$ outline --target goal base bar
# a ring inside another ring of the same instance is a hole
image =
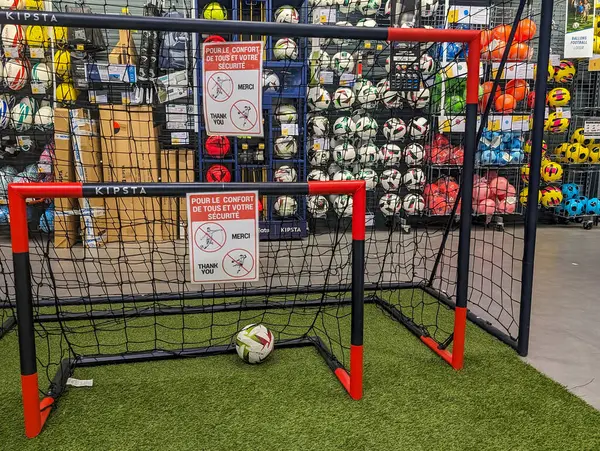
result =
[[[16,321],[15,317],[10,317],[4,321],[0,326],[0,339],[16,326]]]

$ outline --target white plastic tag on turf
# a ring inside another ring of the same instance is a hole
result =
[[[82,380],[73,378],[68,378],[66,384],[75,387],[92,387],[93,385],[93,379],[86,380]]]

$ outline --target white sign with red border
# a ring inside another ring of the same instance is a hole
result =
[[[208,135],[239,136],[264,136],[262,116],[262,68],[263,42],[259,41],[254,42],[218,42],[206,43],[202,45],[203,79],[203,105],[206,131]]]
[[[259,277],[259,261],[258,192],[254,191],[239,192],[209,193],[192,193],[187,195],[189,250],[191,270],[191,282],[204,284],[213,283],[228,283],[257,281]]]

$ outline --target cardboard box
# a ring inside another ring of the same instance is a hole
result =
[[[92,118],[89,110],[81,109],[69,110],[71,135],[71,141],[75,171],[75,180],[85,183],[103,182],[103,177],[101,148],[97,121]],[[81,213],[81,227],[84,243],[87,247],[97,247],[104,243],[106,236],[106,216],[105,200],[101,198],[83,198],[78,200]]]
[[[146,106],[100,105],[101,141],[103,157],[103,169],[104,181],[139,183],[159,181],[159,154],[158,131],[153,127],[152,107]],[[108,198],[106,202],[109,241],[137,241],[162,239],[161,212],[161,202],[159,198]]]
[[[71,182],[75,181],[75,174],[73,162],[73,155],[71,147],[71,140],[69,118],[69,110],[62,108],[58,108],[54,110],[55,150],[55,161],[53,166],[53,170],[55,181],[60,182]],[[56,198],[54,201],[55,206],[54,231],[54,244],[56,248],[71,247],[77,242],[79,236],[78,230],[79,218],[77,213],[78,207],[77,200],[70,198]]]

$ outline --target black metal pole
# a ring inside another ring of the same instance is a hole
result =
[[[530,328],[534,269],[535,247],[537,227],[539,185],[541,177],[542,143],[544,131],[545,113],[545,102],[547,86],[547,68],[549,64],[549,58],[554,0],[542,0],[539,36],[537,71],[535,83],[535,98],[531,139],[532,143],[530,163],[529,189],[525,217],[524,250],[522,267],[521,300],[519,319],[518,351],[519,355],[524,356],[528,355]]]

